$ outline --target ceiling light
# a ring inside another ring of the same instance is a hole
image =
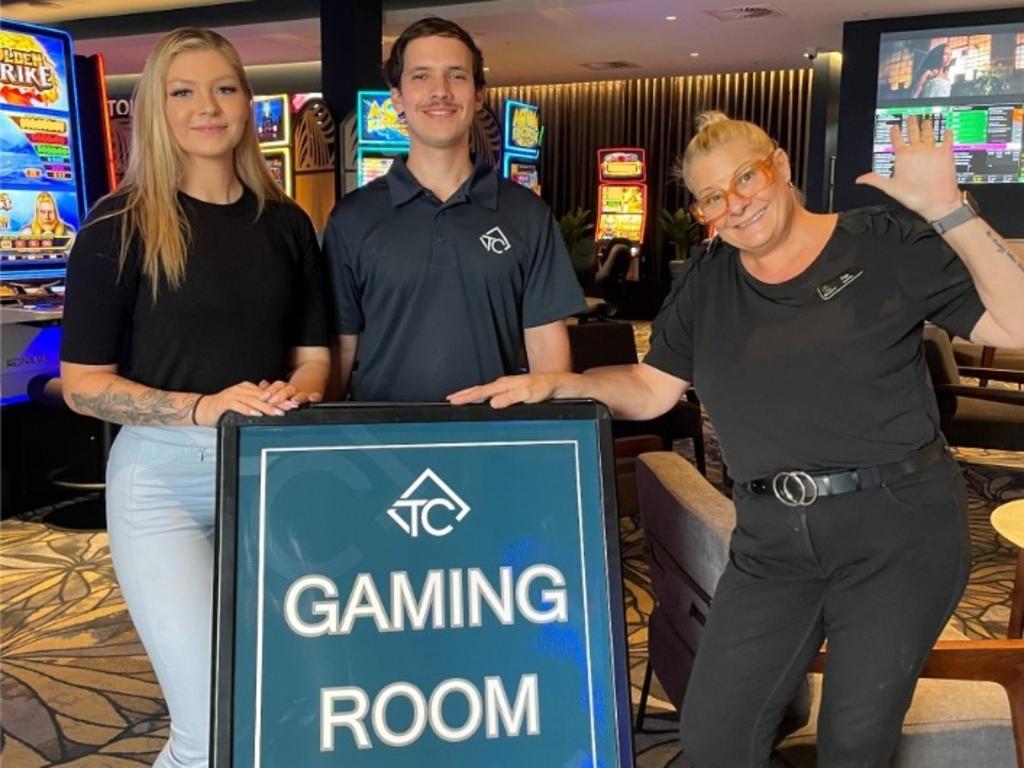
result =
[[[677,20],[677,16],[673,15],[669,15],[665,17],[666,22],[667,21],[675,21]]]
[[[690,55],[690,57],[695,58],[700,56],[700,53],[698,52],[692,52],[688,55]]]
[[[490,67],[488,66],[484,66],[483,69],[484,72],[488,72],[490,71]]]

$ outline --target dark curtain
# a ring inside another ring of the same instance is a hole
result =
[[[807,69],[534,86],[513,86],[488,89],[487,103],[501,117],[506,99],[515,99],[539,105],[544,133],[541,158],[542,195],[558,217],[579,206],[595,211],[597,190],[596,151],[604,147],[641,147],[647,151],[648,215],[644,251],[652,257],[647,260],[646,279],[662,282],[666,279],[669,247],[657,224],[657,213],[662,209],[674,210],[690,202],[688,194],[674,176],[674,166],[693,133],[693,120],[702,110],[717,109],[732,117],[749,120],[763,127],[788,153],[794,168],[794,177],[801,185],[806,176],[812,69]]]

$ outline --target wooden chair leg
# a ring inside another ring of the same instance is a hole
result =
[[[991,346],[983,346],[982,348],[980,360],[980,367],[987,368],[992,368],[993,366],[996,348]],[[979,387],[986,387],[988,383],[988,378],[979,378]]]
[[[648,658],[645,664],[645,674],[634,727],[634,732],[639,733],[643,732],[642,726],[645,715],[647,702],[649,695],[652,680],[653,668]]]
[[[696,467],[700,473],[706,477],[707,475],[706,467],[705,448],[702,434],[693,436],[695,463]]]
[[[1011,606],[1007,637],[1011,639],[1021,638],[1024,634],[1024,548],[1018,554],[1017,563],[1011,600]]]

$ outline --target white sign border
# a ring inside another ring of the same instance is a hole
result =
[[[261,768],[262,705],[263,644],[264,611],[265,535],[267,475],[268,454],[277,453],[315,452],[357,450],[389,450],[435,448],[495,447],[519,447],[543,445],[569,445],[573,446],[577,497],[577,514],[580,540],[581,584],[583,601],[588,690],[588,698],[592,764],[597,766],[597,757],[592,668],[589,625],[590,620],[586,576],[586,556],[582,512],[582,498],[579,447],[579,440],[532,440],[528,441],[486,441],[439,443],[425,443],[267,448],[261,449],[260,466],[260,495],[258,553],[257,626],[254,737],[254,759],[253,768]],[[602,528],[602,541],[605,534]]]

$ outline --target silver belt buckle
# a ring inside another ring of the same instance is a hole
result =
[[[772,490],[775,497],[786,506],[793,507],[809,506],[817,500],[819,494],[818,489],[811,475],[804,471],[788,471],[776,473],[772,481]]]

